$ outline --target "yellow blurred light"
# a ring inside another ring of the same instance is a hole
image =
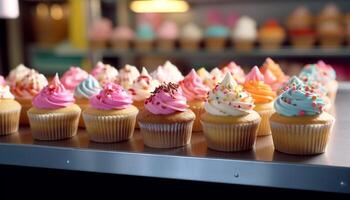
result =
[[[50,9],[50,14],[53,19],[57,20],[61,20],[63,17],[63,10],[61,6],[57,4],[53,4]]]
[[[41,3],[40,3],[36,6],[36,10],[37,16],[44,18],[45,17],[48,15],[49,11],[47,4]]]
[[[188,11],[189,7],[189,6],[187,2],[182,0],[137,0],[132,2],[131,1],[130,8],[131,10],[137,13],[179,13]]]

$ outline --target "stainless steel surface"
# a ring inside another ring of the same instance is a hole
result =
[[[90,142],[87,134],[84,130],[80,130],[77,136],[69,140],[50,142],[37,141],[33,140],[28,127],[22,127],[18,133],[0,138],[0,164],[5,164],[75,170],[134,175],[191,180],[265,186],[350,193],[350,137],[348,129],[350,128],[350,108],[347,104],[350,99],[350,91],[340,91],[337,97],[336,107],[333,111],[336,116],[336,124],[329,143],[327,150],[324,154],[313,156],[296,156],[284,154],[274,150],[271,136],[258,137],[254,150],[236,153],[229,153],[219,152],[208,149],[204,137],[200,134],[194,134],[190,146],[174,149],[153,149],[144,146],[140,133],[136,130],[134,138],[127,142],[106,144]]]

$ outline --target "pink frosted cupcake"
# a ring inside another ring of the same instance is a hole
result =
[[[33,102],[33,107],[28,110],[28,116],[30,124],[32,135],[34,139],[43,140],[59,140],[69,138],[74,136],[77,132],[79,119],[81,111],[80,107],[78,105],[74,104],[75,100],[72,93],[66,89],[60,81],[57,73],[55,77],[50,84],[41,90],[39,94],[34,97]]]
[[[110,82],[115,82],[117,79],[118,74],[119,74],[117,69],[112,66],[108,64],[105,64],[101,62],[98,62],[92,71],[91,74],[93,76],[99,81],[101,85],[105,85],[103,84]]]
[[[132,97],[119,85],[112,83],[106,83],[100,93],[90,98],[90,107],[86,108],[83,112],[83,116],[86,128],[90,136],[90,140],[97,142],[102,142],[107,143],[114,142],[118,142],[127,140],[131,138],[134,132],[136,117],[138,113],[138,109],[132,105]]]
[[[125,67],[119,70],[119,74],[117,77],[117,83],[122,86],[125,90],[127,90],[131,87],[133,83],[140,75],[140,74],[138,70],[135,66],[132,66],[127,64]]]
[[[264,75],[264,79],[265,83],[266,83],[272,87],[270,88],[274,91],[276,91],[280,89],[280,88],[283,84],[283,82],[279,82],[276,76],[272,73],[270,69],[266,69],[263,75]]]
[[[89,30],[88,36],[90,41],[90,44],[92,48],[105,48],[110,37],[112,32],[112,23],[109,19],[105,18],[101,18],[101,19],[94,21],[92,25]]]
[[[171,83],[165,84],[158,87],[153,93],[145,102],[145,109],[141,111],[138,117],[138,121],[144,140],[145,145],[156,148],[172,148],[186,145],[190,143],[193,123],[195,119],[195,114],[189,109],[185,98],[179,85]]]
[[[75,90],[76,86],[78,86],[80,82],[81,82],[87,78],[88,77],[88,73],[80,68],[78,67],[70,67],[70,69],[64,73],[60,80],[63,85],[64,85],[66,89],[72,92]]]
[[[8,77],[7,76],[7,81],[10,87],[14,85],[18,82],[22,80],[30,71],[31,70],[22,64],[20,64],[15,68],[11,70]]]
[[[221,69],[222,73],[225,74],[228,72],[230,73],[238,84],[243,84],[245,79],[245,74],[242,68],[234,62],[233,61]]]
[[[126,26],[119,26],[114,29],[111,36],[111,43],[114,49],[119,50],[127,50],[130,48],[132,40],[134,39],[134,33],[132,29],[130,27]]]
[[[180,87],[182,88],[183,94],[186,98],[191,110],[195,113],[196,117],[196,118],[193,125],[193,131],[197,132],[202,130],[202,127],[200,121],[200,117],[203,112],[204,112],[204,103],[207,97],[207,95],[210,89],[205,85],[194,69],[192,69],[190,73],[183,80],[179,82]]]
[[[179,32],[178,27],[176,23],[171,21],[166,21],[160,26],[157,32],[158,39],[157,41],[157,45],[160,50],[166,51],[170,51],[174,49],[176,40],[177,40]]]

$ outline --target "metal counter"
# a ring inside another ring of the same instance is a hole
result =
[[[313,156],[296,156],[284,154],[274,150],[271,136],[259,137],[254,150],[236,153],[219,152],[208,149],[203,135],[194,133],[190,146],[174,149],[153,149],[144,146],[140,133],[136,131],[134,137],[128,142],[105,144],[90,142],[86,130],[79,130],[78,135],[69,140],[50,142],[37,141],[33,140],[28,127],[21,127],[19,133],[0,138],[0,164],[49,168],[119,174],[202,181],[248,185],[311,190],[350,193],[350,108],[348,104],[350,100],[350,91],[340,91],[337,96],[336,107],[333,111],[336,116],[336,123],[327,150],[324,154]]]

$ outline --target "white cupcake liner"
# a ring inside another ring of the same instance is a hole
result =
[[[20,109],[16,110],[3,112],[0,111],[0,136],[5,135],[6,135],[17,132],[18,130],[20,114],[21,113]]]
[[[286,153],[291,154],[302,155],[306,155],[319,154],[324,152],[326,148],[328,141],[334,123],[334,119],[328,123],[324,124],[307,124],[303,125],[293,124],[284,124],[276,122],[270,121],[272,133],[273,142],[276,150]]]
[[[257,111],[259,114],[261,118],[261,123],[260,121],[259,127],[257,132],[257,136],[263,136],[270,135],[271,133],[270,125],[269,120],[272,115],[275,111],[272,109],[273,110],[269,110]]]
[[[192,133],[193,121],[188,122],[163,124],[139,122],[139,124],[141,131],[142,136],[143,134],[144,144],[147,146],[155,148],[172,148],[184,146],[190,143]]]
[[[238,124],[218,124],[203,122],[202,120],[203,132],[205,137],[209,148],[220,151],[227,151],[231,152],[248,150],[252,149],[255,143],[256,139],[257,131],[259,125],[260,119],[255,121]]]
[[[60,140],[70,138],[76,135],[78,127],[79,120],[80,114],[80,110],[79,112],[65,113],[36,114],[28,112],[28,116],[31,130],[33,138],[39,140],[45,140],[49,141],[56,140]]]
[[[86,127],[86,129],[89,134],[91,141],[104,143],[108,143],[124,141],[129,139],[133,136],[136,120],[136,115],[124,115],[102,116],[96,116],[87,114],[83,112],[83,116]]]

